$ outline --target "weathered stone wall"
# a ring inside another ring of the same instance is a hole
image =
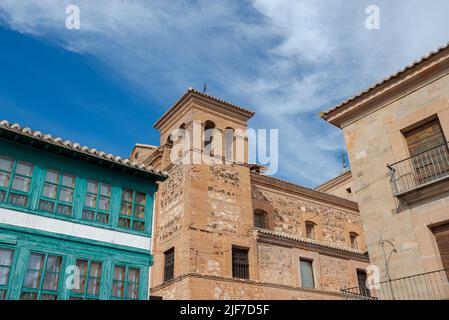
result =
[[[159,211],[157,225],[157,236],[159,241],[162,242],[172,239],[173,235],[180,231],[181,227],[181,222],[184,212],[184,184],[185,180],[184,173],[184,167],[181,165],[175,165],[169,173],[169,178],[165,181],[161,183],[158,191]]]
[[[279,286],[268,283],[259,283],[252,281],[239,280],[235,279],[195,275],[191,274],[179,280],[163,286],[155,288],[151,295],[161,296],[167,300],[181,299],[202,300],[299,300],[341,300],[342,296],[337,292],[329,292],[305,289],[279,285]]]
[[[232,276],[232,246],[238,246],[250,248],[255,244],[255,236],[251,233],[252,227],[252,208],[250,198],[250,181],[248,168],[236,165],[220,165],[214,166],[196,165],[189,168],[188,197],[187,203],[189,215],[189,221],[188,226],[191,256],[190,263],[193,271],[203,274],[228,277]],[[257,273],[256,252],[250,252],[251,266],[251,273],[254,277]]]
[[[156,197],[156,211],[155,209],[153,244],[154,263],[151,274],[151,286],[162,283],[164,275],[164,252],[175,247],[175,260],[179,261],[188,259],[189,253],[189,245],[186,241],[186,237],[181,231],[185,223],[185,196],[186,168],[182,165],[175,165],[169,172],[169,178],[160,184]],[[182,272],[183,269],[188,266],[177,264],[175,267],[175,272]]]
[[[318,203],[295,194],[291,192],[284,192],[274,187],[270,188],[258,185],[257,182],[252,184],[252,196],[254,205],[254,209],[261,208],[268,212],[268,219],[272,220],[272,230],[299,236],[305,236],[305,221],[311,221],[316,223],[316,239],[321,241],[330,242],[346,246],[350,246],[349,232],[354,232],[360,235],[359,240],[360,249],[364,250],[365,246],[363,238],[363,230],[358,212],[353,211],[328,204],[324,202]]]
[[[273,283],[293,286],[297,281],[297,277],[295,277],[295,268],[299,268],[297,264],[293,264],[293,260],[292,249],[290,248],[283,247],[260,243],[258,244],[259,268],[259,280],[262,282],[269,282]]]

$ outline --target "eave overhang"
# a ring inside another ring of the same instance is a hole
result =
[[[67,140],[63,140],[58,137],[54,138],[49,134],[44,134],[39,131],[34,131],[27,127],[22,128],[19,124],[10,124],[8,121],[4,120],[0,122],[0,138],[9,141],[36,149],[41,150],[61,156],[98,166],[111,170],[117,171],[137,177],[154,181],[163,181],[168,177],[166,172],[162,172],[126,159],[91,148]]]

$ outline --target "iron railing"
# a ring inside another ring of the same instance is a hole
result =
[[[441,180],[449,177],[449,152],[448,143],[446,143],[437,147],[433,148],[409,158],[388,166],[390,170],[391,182],[394,193],[394,195],[400,195],[421,187]]]
[[[249,279],[249,268],[248,264],[238,263],[233,263],[232,268],[233,278],[245,279]]]
[[[364,285],[357,287],[349,288],[340,290],[344,299],[349,300],[449,300],[449,283],[448,279],[449,275],[449,270],[438,270],[440,271],[429,272],[382,282],[381,282],[370,287],[373,289],[368,289],[368,286]]]

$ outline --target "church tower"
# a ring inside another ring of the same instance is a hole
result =
[[[247,163],[248,156],[247,121],[253,116],[253,112],[197,91],[190,88],[181,99],[177,102],[153,125],[160,133],[160,148],[155,148],[136,145],[131,158],[140,158],[142,152],[152,151],[142,162],[168,172],[169,178],[161,184],[157,193],[153,244],[154,262],[151,285],[153,295],[177,299],[209,299],[218,294],[205,278],[215,277],[222,279],[233,277],[232,263],[233,259],[232,254],[241,250],[247,250],[249,260],[257,260],[257,252],[248,250],[257,241],[251,232],[253,225],[250,176],[250,167]],[[256,278],[257,268],[242,271],[251,278]],[[174,163],[170,155],[178,147],[175,155],[181,155],[180,160]],[[183,151],[179,151],[179,144],[184,138],[189,140]],[[197,163],[201,156],[208,157],[208,161]],[[178,129],[185,130],[183,134],[176,135]],[[253,266],[257,265],[248,261],[247,265]]]

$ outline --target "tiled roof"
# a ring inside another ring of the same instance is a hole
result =
[[[218,98],[196,90],[195,89],[190,87],[182,97],[170,108],[164,113],[161,117],[153,126],[153,127],[157,128],[161,123],[165,117],[169,114],[184,101],[187,97],[191,95],[195,95],[213,100],[214,101],[235,109],[246,114],[249,118],[253,116],[254,115],[254,111],[241,107],[231,103],[225,101]]]
[[[281,184],[290,188],[298,191],[306,195],[307,195],[334,203],[342,205],[358,211],[358,203],[353,201],[349,200],[333,195],[317,190],[310,188],[285,180],[273,176],[263,175],[265,174],[252,173],[252,177],[257,178],[264,180],[269,183],[271,182]]]
[[[321,189],[329,184],[331,184],[334,182],[343,178],[351,178],[352,176],[351,170],[346,170],[337,176],[331,179],[326,181],[327,182],[322,183],[314,188],[314,190],[320,191]],[[346,176],[348,177],[345,177]]]
[[[391,75],[379,82],[369,88],[350,98],[338,105],[327,111],[320,113],[321,117],[324,118],[328,115],[342,108],[348,104],[364,96],[383,85],[401,76],[406,73],[406,72],[415,68],[421,64],[427,61],[436,55],[449,48],[449,42],[445,45],[440,47],[436,50],[431,52],[419,59],[411,63],[401,70]]]
[[[258,233],[263,234],[280,237],[283,238],[312,245],[323,247],[335,250],[343,251],[348,252],[354,254],[362,255],[364,254],[361,250],[352,248],[338,244],[306,238],[306,237],[297,236],[281,232],[274,231],[263,229],[257,229]]]
[[[166,178],[167,174],[166,172],[156,170],[152,167],[137,163],[137,162],[98,150],[94,148],[90,148],[86,146],[82,146],[78,143],[71,142],[70,140],[64,140],[59,137],[52,137],[52,135],[33,130],[28,127],[21,127],[18,123],[10,124],[7,120],[2,120],[0,123],[0,129],[4,129],[13,132],[35,139],[81,153],[85,154],[131,168],[143,171]]]

